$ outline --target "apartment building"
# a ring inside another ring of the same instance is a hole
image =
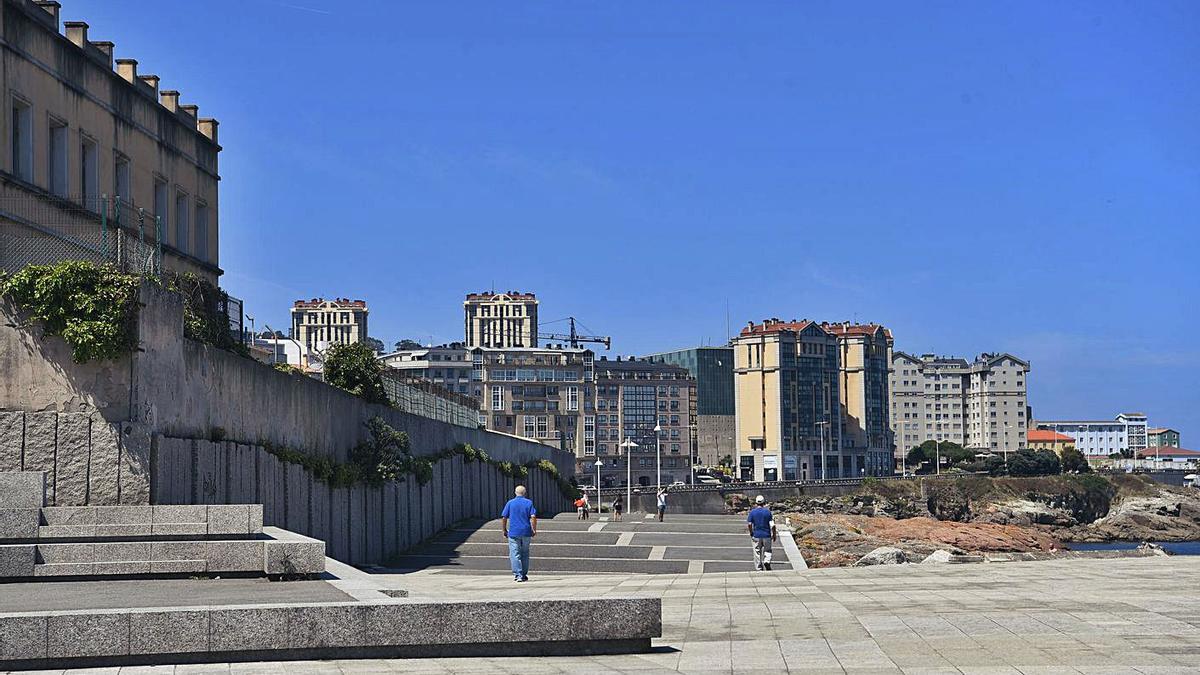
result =
[[[385,366],[401,371],[408,376],[420,378],[437,384],[452,392],[480,397],[479,385],[471,383],[471,376],[473,365],[469,350],[460,342],[451,344],[412,350],[403,350],[383,355],[378,358]]]
[[[1033,424],[1036,429],[1052,431],[1071,436],[1075,441],[1076,448],[1086,455],[1093,457],[1106,457],[1112,454],[1119,453],[1132,457],[1139,451],[1148,448],[1147,418],[1144,413],[1136,412],[1120,413],[1113,420],[1038,420]]]
[[[705,466],[716,466],[723,457],[733,457],[736,453],[734,441],[736,430],[734,403],[733,347],[698,347],[654,354],[644,358],[653,362],[675,365],[685,368],[695,380],[695,403],[696,407],[693,456],[696,463]]]
[[[983,353],[970,362],[961,358],[930,355],[915,356],[904,352],[895,352],[892,357],[890,388],[891,425],[895,441],[897,461],[901,461],[909,449],[928,440],[951,441],[966,447],[991,452],[1013,452],[1026,446],[1028,362],[1008,354]]]
[[[892,473],[894,466],[893,434],[889,417],[889,397],[888,392],[893,340],[889,330],[878,324],[861,324],[843,323],[824,323],[820,326],[837,339],[840,402],[841,406],[841,435],[844,453],[853,456],[860,475],[886,475]]]
[[[1027,434],[1027,448],[1035,450],[1050,450],[1060,455],[1065,451],[1076,449],[1074,439],[1070,436],[1053,431],[1037,429],[1028,429]]]
[[[60,33],[60,4],[54,1],[0,0],[0,24],[4,105],[0,108],[6,137],[0,175],[0,270],[67,259],[84,259],[179,272],[192,272],[215,284],[220,275],[218,203],[218,121],[200,116],[198,105],[182,102],[179,91],[161,89],[159,76],[140,72],[138,60],[114,57],[114,42],[90,39],[87,22],[64,21],[65,35]],[[128,258],[146,250],[157,252],[133,263]]]
[[[467,347],[480,347],[500,349],[515,348],[534,348],[538,346],[538,302],[534,294],[513,291],[506,293],[485,292],[468,294],[464,302],[464,321],[465,343]]]
[[[1180,433],[1176,430],[1169,428],[1150,428],[1148,431],[1148,447],[1169,447],[1180,448]]]
[[[367,319],[369,310],[365,301],[342,298],[327,300],[320,298],[314,298],[310,300],[296,300],[291,309],[291,337],[305,346],[309,352],[322,352],[329,346],[335,344],[351,344],[364,341],[368,335]]]
[[[550,345],[543,348],[507,348],[469,347],[473,395],[481,400],[480,423],[492,430],[525,437],[572,452],[581,459],[585,454],[585,431],[585,416],[595,409],[594,353],[588,349]]]
[[[595,411],[586,413],[585,429],[594,430],[594,441],[585,437],[585,449],[577,464],[577,471],[581,479],[594,472],[594,460],[602,461],[601,482],[606,485],[624,485],[628,479],[635,485],[656,485],[661,451],[661,483],[668,484],[675,481],[690,482],[696,411],[696,381],[684,367],[636,358],[610,360],[603,356],[595,362]],[[627,439],[637,444],[627,455],[620,445]]]
[[[747,480],[804,480],[825,477],[857,476],[865,466],[842,452],[838,350],[838,338],[813,321],[785,321],[770,319],[760,324],[751,323],[731,341],[734,357],[734,385],[736,420],[735,443],[738,476]]]

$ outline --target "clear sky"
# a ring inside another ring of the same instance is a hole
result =
[[[118,54],[221,121],[221,262],[224,285],[259,321],[285,331],[293,299],[343,295],[369,301],[373,337],[443,342],[462,338],[462,295],[489,288],[537,292],[544,321],[575,314],[590,330],[613,336],[615,353],[636,354],[724,341],[730,329],[767,317],[875,321],[890,327],[900,350],[969,356],[982,351],[1009,351],[1032,362],[1029,397],[1036,417],[1107,417],[1132,409],[1183,432],[1184,445],[1200,449],[1200,245],[1200,2],[561,2],[405,2],[321,0],[63,0],[63,19],[89,21],[92,38],[114,40]]]

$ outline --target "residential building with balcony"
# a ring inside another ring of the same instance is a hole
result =
[[[878,324],[824,323],[820,327],[837,338],[839,385],[841,409],[841,435],[844,454],[851,456],[854,468],[862,475],[878,476],[892,474],[894,466],[894,445],[889,415],[889,396],[888,392],[893,340],[889,330]]]
[[[88,23],[68,20],[60,34],[60,4],[54,1],[0,0],[0,54],[4,103],[0,110],[5,137],[0,167],[0,269],[14,270],[29,264],[45,264],[73,258],[113,264],[135,272],[192,272],[215,285],[221,273],[219,252],[218,185],[218,121],[200,117],[197,105],[182,102],[179,91],[161,90],[159,76],[139,72],[136,59],[114,58],[114,43],[90,38]]]
[[[480,397],[479,386],[471,382],[472,362],[469,350],[460,342],[451,344],[412,350],[403,350],[382,355],[378,359],[386,366],[403,372],[408,376],[420,378],[434,383],[456,393]]]
[[[310,300],[296,300],[291,309],[291,337],[302,344],[311,353],[320,353],[333,344],[351,344],[364,341],[368,334],[367,318],[369,310],[365,301],[342,298],[327,300],[320,298],[314,298]]]
[[[1076,448],[1090,457],[1105,457],[1118,453],[1131,457],[1148,447],[1147,438],[1147,419],[1144,413],[1136,412],[1120,413],[1113,420],[1038,420],[1033,424],[1036,429],[1053,431],[1071,436],[1075,440]]]
[[[751,323],[732,340],[736,423],[735,443],[737,476],[747,480],[801,480],[859,475],[859,467],[851,456],[842,452],[838,347],[838,338],[813,321],[785,321],[770,319],[760,324]]]
[[[485,292],[468,294],[464,302],[464,321],[465,343],[466,347],[481,347],[497,349],[516,348],[534,348],[538,346],[538,302],[534,294],[513,291],[506,293]]]
[[[650,360],[633,358],[610,360],[603,356],[595,362],[595,412],[585,418],[585,428],[594,430],[594,446],[585,438],[584,454],[579,458],[577,472],[582,480],[591,472],[594,477],[594,462],[598,459],[605,464],[601,469],[601,482],[607,485],[624,485],[628,479],[635,485],[656,485],[661,452],[661,483],[666,484],[677,481],[690,482],[696,411],[696,381],[686,368]],[[620,445],[627,439],[638,445],[627,454]]]
[[[696,396],[696,408],[693,457],[700,466],[716,466],[722,458],[736,456],[734,440],[736,432],[734,394],[733,347],[719,347],[698,347],[648,355],[645,360],[685,367],[695,380]]]

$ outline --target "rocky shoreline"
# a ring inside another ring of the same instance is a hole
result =
[[[1021,554],[1027,558],[1063,556],[1071,542],[1200,540],[1200,490],[1164,486],[1138,476],[1067,475],[1036,478],[993,478],[966,475],[962,478],[897,482],[868,482],[859,493],[838,497],[807,497],[785,500],[772,505],[778,520],[787,524],[810,566],[819,567],[905,562],[946,561],[952,558]],[[752,495],[728,495],[730,512],[744,512]],[[1150,548],[1089,557],[1115,557],[1165,554]]]

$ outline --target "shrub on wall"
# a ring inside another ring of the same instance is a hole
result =
[[[8,297],[34,320],[42,323],[46,335],[60,336],[71,348],[73,360],[78,363],[117,358],[132,352],[137,344],[136,329],[138,277],[121,273],[114,268],[81,261],[68,261],[53,265],[29,266],[14,274],[0,276],[0,293]]]
[[[330,347],[326,353],[323,371],[325,381],[371,403],[390,405],[382,380],[382,366],[371,349],[362,343],[336,344]]]
[[[184,302],[184,331],[185,337],[222,349],[245,355],[250,354],[246,346],[231,333],[228,306],[228,294],[215,285],[193,273],[189,272],[164,277],[163,283],[166,288],[182,295]]]

